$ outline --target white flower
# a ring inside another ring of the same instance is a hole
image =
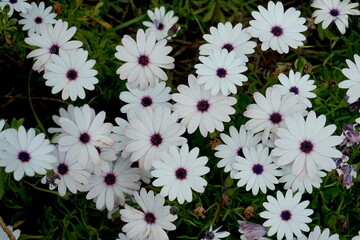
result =
[[[139,167],[146,170],[151,170],[152,162],[156,159],[158,159],[161,151],[167,151],[171,145],[180,146],[187,142],[187,138],[180,137],[186,129],[178,123],[178,115],[171,112],[169,108],[163,108],[159,106],[154,110],[150,108],[142,109],[139,113],[136,118],[129,118],[129,125],[125,130],[125,136],[131,139],[125,148],[125,151],[131,152],[130,161],[133,162],[139,160]]]
[[[75,109],[74,105],[70,104],[67,107],[67,109],[61,108],[59,110],[59,116],[57,115],[53,115],[52,117],[53,121],[60,127],[52,127],[48,129],[48,132],[51,133],[59,133],[59,134],[55,136],[52,140],[53,143],[58,143],[58,139],[62,137],[60,136],[66,136],[67,134],[63,128],[62,130],[59,120],[62,117],[67,118],[72,121],[75,121],[74,110]],[[91,109],[92,119],[95,115],[95,113],[94,109]]]
[[[339,83],[339,88],[348,89],[346,93],[349,97],[348,101],[350,104],[356,102],[360,96],[360,56],[356,54],[355,53],[354,58],[355,62],[350,61],[352,60],[346,59],[346,62],[348,66],[348,68],[346,68],[342,69],[342,73],[349,79],[343,81]]]
[[[126,86],[129,91],[122,91],[119,97],[122,101],[128,103],[119,109],[123,113],[128,113],[132,110],[137,111],[143,108],[150,107],[154,109],[156,106],[171,107],[172,105],[168,102],[171,98],[170,92],[171,88],[166,86],[165,82],[161,82],[151,86],[144,90],[137,88],[131,88],[127,82]]]
[[[14,236],[16,240],[19,238],[21,231],[19,229],[15,230],[13,230],[13,227],[9,225],[6,227],[11,231],[13,236]],[[8,237],[7,233],[4,231],[2,227],[0,227],[0,239],[3,240],[11,240]]]
[[[332,124],[325,127],[326,118],[325,115],[320,115],[317,119],[315,112],[311,111],[305,120],[303,116],[297,113],[292,117],[287,117],[285,120],[285,128],[279,128],[276,134],[280,137],[275,142],[276,148],[272,150],[271,154],[280,158],[276,161],[279,166],[283,166],[292,163],[292,173],[297,176],[305,169],[309,178],[315,178],[317,175],[317,170],[323,170],[330,171],[336,167],[332,158],[342,158],[342,153],[334,147],[342,142],[342,137],[338,136],[331,136],[336,129],[336,126]]]
[[[238,188],[239,187],[246,185],[246,191],[252,190],[253,195],[258,195],[259,188],[263,193],[266,193],[268,187],[271,191],[275,189],[275,184],[279,182],[276,176],[281,176],[281,172],[277,168],[272,156],[269,156],[269,148],[265,146],[264,148],[262,144],[258,144],[256,148],[255,147],[247,148],[246,147],[242,149],[243,151],[244,157],[235,156],[236,163],[235,161],[232,165],[233,169],[239,171],[232,177],[235,179],[240,179],[237,184]]]
[[[94,110],[87,105],[87,104],[80,108],[75,106],[74,110],[74,120],[66,117],[60,117],[59,122],[63,132],[62,136],[58,139],[59,151],[66,151],[67,153],[66,158],[71,160],[76,158],[79,161],[80,165],[86,169],[91,169],[91,164],[100,165],[101,163],[101,159],[98,151],[96,147],[112,146],[114,142],[108,135],[113,127],[111,123],[104,123],[106,113],[102,111],[95,116]]]
[[[313,231],[309,233],[308,237],[304,236],[299,237],[298,240],[339,240],[339,236],[338,234],[334,234],[330,236],[330,231],[327,227],[322,233],[319,226],[316,226]]]
[[[293,233],[298,237],[302,236],[302,231],[308,232],[311,229],[306,225],[312,221],[308,216],[312,214],[313,210],[305,208],[310,204],[308,200],[300,202],[301,198],[301,193],[296,193],[293,197],[292,191],[288,190],[285,196],[279,191],[277,191],[277,199],[271,196],[267,196],[268,202],[264,202],[263,205],[267,211],[261,212],[260,217],[267,219],[263,225],[270,228],[268,232],[268,236],[271,236],[277,233],[277,240],[283,239],[284,234],[287,240],[293,240]]]
[[[172,94],[172,99],[176,102],[173,106],[174,112],[178,114],[181,119],[182,117],[181,124],[187,128],[188,133],[193,133],[198,127],[202,136],[206,137],[209,131],[211,134],[216,129],[223,132],[224,128],[223,122],[231,122],[230,114],[234,114],[235,110],[232,106],[238,101],[233,97],[228,97],[221,94],[211,95],[209,91],[204,90],[203,86],[199,85],[195,76],[191,74],[188,77],[188,82],[189,86],[183,85],[179,85],[178,88],[179,93]]]
[[[302,77],[300,72],[293,73],[295,72],[292,70],[290,70],[288,78],[285,74],[279,74],[278,78],[281,84],[281,85],[277,84],[272,87],[276,87],[280,89],[282,95],[284,95],[288,93],[288,92],[292,92],[295,94],[300,96],[300,97],[299,101],[303,103],[308,107],[311,109],[312,105],[308,98],[314,98],[316,97],[316,93],[310,92],[316,88],[316,85],[314,85],[315,80],[309,80],[310,75],[307,74],[303,76]]]
[[[65,100],[69,98],[74,102],[78,96],[81,100],[85,98],[85,93],[84,89],[91,90],[95,90],[94,84],[98,84],[98,79],[94,76],[98,74],[96,70],[92,69],[96,62],[94,59],[88,60],[87,61],[88,53],[86,50],[80,49],[75,50],[67,52],[68,51],[60,51],[59,56],[54,54],[51,55],[52,62],[47,63],[45,67],[47,71],[44,75],[44,77],[47,81],[44,83],[48,86],[53,87],[51,92],[55,94],[62,91],[62,99]]]
[[[304,24],[306,20],[305,18],[299,17],[301,12],[292,7],[288,9],[284,12],[284,7],[281,1],[275,3],[269,0],[267,8],[266,10],[263,6],[258,6],[259,12],[254,10],[251,14],[256,19],[249,22],[251,26],[248,29],[249,33],[254,37],[258,38],[262,42],[261,49],[264,51],[270,48],[280,53],[280,54],[289,52],[289,46],[295,49],[304,45],[303,43],[306,39],[304,35],[299,32],[306,32],[307,28]]]
[[[267,240],[270,238],[262,237],[267,234],[267,231],[265,227],[259,224],[251,223],[247,223],[243,221],[238,221],[239,225],[239,232],[242,234],[240,238],[242,240]]]
[[[176,227],[172,222],[177,219],[177,215],[172,215],[170,212],[170,206],[164,206],[165,200],[159,193],[154,197],[154,192],[150,190],[148,194],[143,187],[140,192],[140,194],[134,191],[134,196],[136,201],[141,209],[141,211],[134,208],[126,204],[125,205],[125,209],[120,210],[121,220],[128,223],[122,228],[122,232],[126,232],[127,237],[136,239],[167,240],[169,239],[164,229],[169,231],[177,229]]]
[[[10,18],[13,14],[14,10],[17,12],[26,13],[30,8],[31,10],[31,5],[25,1],[28,1],[26,0],[1,0],[0,5],[0,9],[2,9],[6,6],[9,6],[10,8],[9,13],[8,11],[8,15]]]
[[[357,236],[353,237],[352,240],[360,240],[360,231],[359,231]]]
[[[284,165],[286,166],[282,166],[281,173],[282,171],[282,176],[279,180],[280,183],[285,183],[284,188],[285,190],[290,189],[294,192],[298,191],[299,192],[303,194],[305,191],[311,194],[313,190],[313,186],[315,188],[320,188],[322,181],[322,177],[326,176],[327,175],[323,171],[317,170],[315,178],[310,178],[307,173],[305,168],[298,176],[297,176],[292,173],[292,166],[288,165]]]
[[[143,29],[138,29],[136,37],[136,41],[126,34],[122,39],[123,46],[117,46],[116,49],[115,57],[122,61],[127,62],[117,69],[116,73],[120,75],[121,80],[127,79],[133,89],[140,85],[140,89],[145,90],[149,85],[152,86],[159,80],[167,80],[168,78],[165,72],[160,68],[170,69],[174,68],[174,58],[167,55],[172,51],[172,47],[166,46],[167,40],[164,39],[157,42],[156,39],[156,35],[153,31],[146,35]]]
[[[119,237],[115,240],[132,240],[134,239],[129,239],[125,234],[121,233],[119,233],[118,236]]]
[[[216,95],[221,91],[222,94],[227,96],[231,93],[236,94],[237,90],[236,86],[242,86],[244,81],[245,82],[248,80],[246,76],[240,73],[247,71],[244,60],[240,57],[236,57],[236,53],[233,51],[229,52],[225,49],[221,50],[217,49],[209,53],[209,56],[200,56],[199,59],[202,63],[197,64],[194,66],[198,75],[198,83],[203,85],[206,91],[211,91],[211,95]]]
[[[4,133],[3,129],[5,125],[5,120],[1,119],[0,122],[0,140],[3,139],[4,139]]]
[[[5,172],[9,173],[14,171],[14,179],[18,181],[23,178],[24,174],[28,176],[34,176],[36,173],[44,175],[46,174],[46,169],[52,169],[52,163],[56,162],[56,158],[50,153],[56,148],[52,145],[51,145],[49,140],[45,139],[45,134],[43,133],[36,135],[35,130],[30,128],[27,132],[23,126],[20,126],[18,130],[13,129],[9,129],[4,132],[4,137],[6,138],[0,140],[0,167],[5,167]]]
[[[117,158],[117,151],[113,148],[115,147],[100,147],[96,146],[96,150],[98,151],[101,161],[100,165],[92,164],[89,169],[86,169],[90,172],[92,172],[96,175],[100,175],[101,173],[101,171],[110,171],[111,166],[111,162],[116,160]],[[114,140],[113,135],[111,134],[109,135],[112,140]]]
[[[51,56],[52,54],[59,55],[59,52],[63,51],[72,50],[82,47],[82,42],[74,40],[68,41],[72,38],[76,31],[76,27],[72,27],[68,29],[68,22],[63,22],[61,19],[56,22],[54,26],[50,24],[40,26],[39,34],[33,33],[29,33],[29,37],[25,38],[25,42],[29,45],[39,47],[39,48],[32,51],[27,55],[27,58],[34,57],[36,61],[33,66],[33,70],[40,72],[44,70],[45,63],[52,62]]]
[[[130,141],[130,140],[132,140],[125,136],[125,130],[129,124],[127,121],[119,117],[118,117],[114,119],[116,120],[115,121],[117,125],[118,126],[114,126],[112,130],[113,131],[112,135],[112,139],[115,141],[114,146],[115,151],[120,152],[121,150],[121,155],[124,159],[125,158],[129,157],[131,153],[124,150],[126,146]]]
[[[219,145],[214,148],[215,152],[215,156],[222,159],[217,163],[217,167],[220,168],[225,167],[224,170],[226,172],[230,172],[231,179],[237,171],[233,169],[232,164],[236,161],[235,157],[238,156],[244,157],[243,152],[243,147],[249,147],[247,148],[253,147],[259,143],[261,139],[261,134],[257,134],[255,135],[249,131],[246,130],[244,125],[241,125],[238,132],[234,126],[230,126],[229,130],[230,136],[223,133],[220,134],[220,138],[225,143]]]
[[[140,185],[136,182],[140,180],[139,169],[131,167],[131,163],[128,159],[124,159],[119,157],[116,163],[111,167],[110,171],[106,172],[102,172],[101,176],[92,175],[88,184],[83,187],[85,187],[85,191],[89,191],[86,196],[87,199],[91,199],[96,198],[96,208],[101,209],[106,206],[107,210],[110,211],[117,205],[125,205],[125,194],[129,195],[133,195],[134,191],[140,189]]]
[[[207,181],[201,177],[211,170],[206,165],[208,158],[204,156],[198,158],[199,148],[193,148],[190,152],[188,144],[181,145],[180,151],[176,146],[170,146],[169,151],[160,153],[160,160],[154,160],[152,164],[154,168],[151,173],[153,177],[156,177],[152,184],[157,187],[162,187],[160,194],[165,197],[169,195],[169,200],[172,201],[176,198],[179,203],[183,204],[186,199],[187,203],[192,201],[192,190],[200,193],[204,192]]]
[[[164,8],[166,7],[162,6],[159,8],[155,8],[154,11],[148,10],[147,13],[151,21],[152,22],[146,21],[142,22],[144,23],[142,24],[149,28],[147,30],[146,28],[146,33],[151,32],[155,32],[156,34],[156,38],[157,40],[164,39],[164,38],[171,39],[171,36],[168,37],[168,32],[171,27],[177,22],[179,18],[176,16],[174,16],[174,11],[172,10],[166,13]]]
[[[355,9],[360,3],[350,3],[350,0],[346,0],[342,1],[338,0],[314,0],[311,6],[318,9],[312,13],[312,17],[315,17],[315,24],[322,22],[322,28],[325,29],[333,22],[334,22],[341,33],[345,34],[346,29],[348,26],[348,15],[360,15],[360,11]]]
[[[24,25],[21,30],[29,30],[29,33],[40,33],[40,26],[48,24],[52,24],[57,23],[55,19],[56,15],[55,13],[50,13],[52,9],[52,7],[51,6],[46,8],[44,2],[40,2],[38,6],[35,2],[31,2],[31,9],[28,10],[27,13],[20,13],[20,16],[24,19],[20,19],[18,23]]]
[[[284,120],[287,116],[291,116],[297,112],[301,113],[302,115],[306,115],[307,111],[305,111],[306,107],[304,104],[299,102],[299,96],[292,93],[288,93],[287,95],[281,96],[280,90],[269,86],[266,90],[266,94],[264,97],[260,92],[256,92],[252,95],[256,103],[257,104],[251,104],[247,106],[246,111],[242,114],[246,117],[253,118],[246,122],[245,126],[246,130],[249,130],[254,133],[264,131],[262,137],[262,142],[266,143],[269,136],[270,132],[276,133],[278,127],[283,125]]]
[[[208,232],[206,233],[204,238],[200,240],[220,240],[221,238],[225,238],[229,236],[230,234],[230,233],[226,231],[218,232],[219,231],[221,227],[217,228],[218,229],[213,230],[212,224],[211,224]]]
[[[230,22],[226,22],[225,24],[221,23],[218,23],[217,27],[210,27],[210,34],[206,34],[202,37],[209,43],[204,44],[199,47],[200,55],[209,55],[212,51],[216,49],[220,50],[225,49],[229,52],[234,51],[237,57],[241,57],[244,62],[248,62],[247,54],[251,54],[255,52],[254,49],[256,47],[256,43],[253,41],[249,41],[251,36],[246,29],[242,29],[242,23],[235,24],[234,28]]]

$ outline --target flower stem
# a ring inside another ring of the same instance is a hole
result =
[[[0,217],[0,225],[1,227],[7,235],[10,240],[16,240],[16,239],[12,233],[7,227],[1,216]]]

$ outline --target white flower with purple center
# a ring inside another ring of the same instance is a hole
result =
[[[31,5],[26,1],[28,0],[1,0],[0,3],[0,9],[4,9],[5,6],[9,6],[10,10],[9,8],[8,16],[11,17],[13,14],[15,9],[16,12],[27,13],[27,11],[31,10]]]
[[[254,49],[256,47],[256,43],[253,41],[249,41],[251,36],[246,29],[242,29],[242,23],[235,24],[234,28],[230,22],[226,22],[225,24],[221,23],[218,23],[217,27],[210,27],[210,34],[206,34],[202,37],[209,43],[204,44],[199,47],[200,55],[209,55],[212,51],[216,49],[220,50],[225,49],[229,52],[234,51],[237,57],[241,57],[244,62],[248,62],[247,54],[251,54],[255,52]]]
[[[232,177],[235,179],[239,179],[237,186],[240,187],[246,185],[246,191],[252,190],[253,195],[257,195],[260,189],[263,193],[267,193],[267,188],[271,190],[276,189],[274,184],[278,184],[279,182],[276,176],[281,176],[281,172],[277,170],[277,166],[274,162],[273,156],[269,156],[269,148],[265,146],[264,148],[262,144],[258,144],[257,147],[245,148],[241,149],[243,150],[244,157],[240,157],[236,156],[235,161],[231,167],[238,172]]]
[[[283,3],[279,1],[275,4],[273,1],[269,1],[266,9],[262,6],[258,6],[258,11],[254,11],[250,14],[256,19],[249,22],[251,26],[248,29],[249,33],[254,37],[258,38],[262,43],[260,49],[264,51],[270,48],[280,54],[289,52],[289,46],[295,49],[304,45],[303,41],[307,39],[301,32],[307,31],[307,27],[304,24],[307,20],[300,16],[301,12],[292,7],[288,9],[284,12],[284,8]]]
[[[311,7],[317,8],[312,15],[315,19],[314,24],[318,24],[322,22],[322,28],[325,29],[332,23],[334,23],[342,34],[345,34],[346,30],[348,26],[348,15],[360,15],[360,11],[355,9],[360,3],[350,3],[350,0],[346,0],[342,1],[338,0],[315,0],[311,5]]]
[[[189,86],[185,85],[179,85],[178,88],[179,93],[172,94],[172,99],[176,102],[173,106],[174,112],[178,114],[182,119],[180,123],[187,128],[188,133],[191,134],[195,132],[198,127],[203,137],[207,136],[208,132],[212,133],[216,130],[220,131],[224,130],[223,122],[231,122],[230,114],[235,114],[235,109],[231,106],[237,103],[237,98],[225,96],[221,94],[211,95],[209,91],[204,90],[203,86],[198,84],[196,77],[191,74],[188,77],[188,82]]]
[[[248,148],[256,146],[260,142],[261,138],[261,134],[255,134],[255,135],[251,132],[246,130],[244,125],[241,125],[238,132],[234,126],[230,126],[229,130],[230,136],[223,133],[220,134],[220,138],[225,143],[219,145],[214,148],[216,157],[221,158],[221,160],[217,163],[217,167],[220,168],[225,167],[224,170],[226,172],[230,172],[230,176],[232,179],[237,171],[233,169],[232,164],[236,162],[236,156],[244,157],[243,150],[244,147],[248,147]]]
[[[125,209],[120,209],[121,220],[128,223],[121,230],[126,233],[126,234],[129,239],[145,239],[168,240],[169,238],[164,230],[164,229],[170,231],[175,230],[176,226],[172,222],[176,220],[177,216],[170,213],[170,206],[164,206],[165,198],[158,194],[154,196],[154,193],[151,189],[148,193],[143,187],[140,191],[140,195],[138,192],[134,192],[135,199],[141,210],[136,209],[126,204],[125,205]]]
[[[211,224],[208,232],[206,232],[204,238],[200,239],[203,240],[220,240],[221,238],[225,238],[229,236],[230,234],[229,232],[225,231],[217,232],[220,230],[221,226],[218,228],[214,230],[212,224]]]
[[[100,175],[102,171],[110,171],[111,165],[112,167],[111,162],[117,160],[117,154],[118,152],[113,148],[115,147],[101,147],[97,146],[95,147],[99,154],[101,160],[99,165],[94,164],[90,165],[89,169],[86,169],[90,172],[92,172],[96,175]],[[109,136],[115,143],[115,139],[112,137],[115,135],[110,134]]]
[[[203,85],[205,90],[210,92],[214,96],[220,93],[226,96],[231,93],[236,94],[237,92],[237,86],[242,86],[244,81],[245,83],[248,79],[244,74],[240,74],[248,70],[242,57],[236,57],[236,53],[233,51],[229,52],[225,49],[220,50],[216,49],[209,53],[209,56],[200,56],[199,59],[201,63],[195,65],[196,71],[198,75],[197,79],[199,84]]]
[[[120,79],[123,80],[127,79],[128,82],[132,88],[140,87],[141,90],[145,90],[148,86],[148,85],[153,86],[159,79],[164,81],[168,79],[167,74],[160,68],[170,69],[174,68],[174,58],[167,55],[172,51],[172,47],[166,46],[167,40],[163,39],[159,41],[156,41],[156,35],[153,31],[146,34],[143,29],[138,29],[136,37],[136,41],[126,34],[122,39],[123,46],[116,46],[116,50],[115,57],[120,60],[126,62],[122,66],[117,69],[116,73],[120,75]]]
[[[297,176],[301,174],[305,168],[308,176],[313,179],[317,176],[318,170],[330,171],[336,167],[335,163],[332,158],[338,158],[342,157],[342,153],[334,147],[343,141],[343,138],[339,136],[332,136],[336,129],[335,124],[325,126],[327,116],[323,115],[316,117],[315,111],[311,111],[305,120],[301,114],[297,113],[292,116],[286,117],[284,127],[278,129],[277,134],[280,138],[274,141],[276,148],[272,150],[271,154],[280,158],[276,162],[280,167],[288,164],[292,164],[292,173]]]
[[[33,177],[35,173],[45,175],[47,169],[52,169],[52,164],[57,161],[52,152],[55,148],[48,139],[45,139],[45,134],[43,133],[36,135],[35,130],[31,127],[27,132],[23,126],[20,126],[18,130],[12,129],[8,129],[2,133],[4,133],[4,138],[0,140],[0,167],[5,167],[5,172],[9,173],[14,172],[14,178],[17,182],[22,179],[24,175]]]
[[[300,202],[301,200],[302,194],[298,192],[293,196],[292,190],[287,190],[285,197],[280,191],[277,191],[277,199],[271,196],[267,196],[268,202],[264,202],[263,205],[265,207],[266,211],[260,213],[260,217],[267,219],[264,223],[264,227],[271,227],[268,231],[268,236],[271,236],[277,233],[277,240],[283,239],[284,235],[287,240],[294,240],[294,233],[298,238],[302,236],[302,231],[308,232],[310,229],[307,224],[313,220],[307,216],[312,215],[313,210],[305,208],[311,203],[307,200]]]
[[[191,203],[192,199],[192,190],[201,193],[205,191],[205,186],[207,185],[207,181],[201,177],[211,170],[206,165],[208,158],[204,156],[198,158],[199,148],[193,148],[190,152],[188,144],[181,145],[180,151],[176,146],[170,146],[169,151],[160,153],[160,157],[158,160],[154,160],[152,164],[154,168],[151,173],[156,179],[151,183],[157,187],[162,187],[160,194],[165,197],[169,195],[169,200],[172,201],[176,198],[179,203],[182,204],[186,201]]]
[[[359,99],[360,95],[360,56],[356,54],[354,54],[354,62],[346,58],[346,62],[348,66],[348,68],[346,68],[342,69],[342,73],[349,79],[347,79],[339,83],[339,88],[346,89],[348,89],[346,93],[349,98],[348,99],[349,104],[356,102]]]
[[[298,238],[298,240],[338,240],[340,239],[338,234],[336,234],[330,235],[330,230],[327,228],[323,231],[322,232],[319,226],[316,226],[313,231],[310,232],[308,236],[309,237],[304,236],[304,235]]]
[[[31,33],[40,33],[40,26],[48,24],[52,24],[57,23],[55,19],[56,15],[55,13],[51,13],[52,8],[51,6],[46,8],[44,2],[40,2],[38,6],[35,2],[31,2],[31,9],[28,10],[27,13],[20,13],[20,16],[24,19],[20,19],[18,23],[24,25],[22,29],[23,30],[28,30],[30,34]]]
[[[29,37],[25,38],[25,42],[29,45],[39,47],[39,48],[32,51],[27,55],[27,58],[33,57],[36,60],[33,66],[33,70],[40,72],[44,70],[46,63],[52,62],[51,55],[59,55],[59,52],[78,49],[82,46],[82,42],[75,40],[70,40],[76,32],[76,27],[72,27],[68,29],[68,22],[64,22],[60,19],[54,25],[50,24],[40,26],[39,34],[35,33],[29,33]]]

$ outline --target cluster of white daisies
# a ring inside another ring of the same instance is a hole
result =
[[[120,211],[122,221],[126,222],[118,239],[169,239],[165,230],[175,230],[177,215],[170,212],[170,206],[165,205],[165,197],[180,204],[192,201],[193,192],[203,193],[208,182],[202,177],[211,170],[206,165],[209,159],[205,156],[199,156],[200,148],[188,146],[184,133],[192,134],[198,129],[203,137],[215,131],[224,132],[224,122],[230,122],[237,100],[233,96],[247,79],[246,75],[248,55],[254,53],[256,42],[249,40],[253,37],[259,39],[263,51],[270,48],[280,53],[289,53],[289,47],[296,49],[304,44],[305,18],[300,17],[301,12],[292,7],[285,11],[282,3],[269,1],[267,8],[259,5],[257,12],[253,10],[249,28],[243,29],[242,24],[220,23],[203,36],[207,43],[200,47],[199,63],[195,65],[197,76],[189,74],[187,85],[179,85],[176,93],[169,94],[171,89],[164,82],[169,78],[164,69],[174,69],[174,58],[169,55],[173,48],[166,43],[180,28],[175,24],[178,20],[173,11],[166,12],[163,6],[147,13],[151,21],[143,22],[148,29],[138,29],[135,40],[126,34],[122,39],[122,45],[116,47],[115,57],[124,62],[116,71],[121,80],[126,80],[127,91],[121,92],[119,97],[125,104],[120,110],[128,119],[116,118],[116,125],[104,121],[106,116],[104,111],[97,113],[87,104],[79,107],[71,105],[59,110],[59,114],[52,117],[57,126],[47,130],[55,136],[50,143],[43,133],[36,134],[34,129],[26,129],[22,126],[17,129],[7,128],[0,133],[0,164],[8,174],[13,172],[15,180],[20,180],[25,176],[44,175],[42,182],[48,184],[52,190],[57,187],[60,197],[69,193],[87,192],[86,198],[95,202],[98,209],[112,211],[122,207]],[[316,87],[310,77],[291,70],[288,76],[282,73],[278,77],[280,84],[267,88],[265,94],[254,92],[255,103],[249,105],[243,115],[250,119],[241,127],[230,126],[229,135],[220,133],[223,144],[216,146],[215,156],[220,159],[217,166],[230,173],[230,177],[238,180],[238,187],[244,186],[255,195],[275,189],[276,184],[285,182],[286,195],[278,190],[276,197],[268,196],[261,217],[267,220],[262,225],[238,221],[241,239],[257,239],[276,234],[278,239],[293,239],[294,235],[299,239],[340,239],[337,234],[331,236],[327,228],[322,233],[318,225],[307,237],[301,232],[309,232],[312,210],[307,208],[309,201],[301,201],[302,192],[312,193],[313,188],[319,188],[325,173],[337,168],[333,158],[340,158],[344,155],[334,147],[344,141],[344,136],[334,136],[336,125],[326,125],[326,117],[311,110],[312,105],[310,99],[317,96],[312,92]],[[96,60],[87,60],[88,52],[81,48],[82,43],[71,39],[77,31],[75,27],[68,28],[68,22],[53,19],[57,16],[42,1],[39,5],[21,0],[1,0],[0,7],[10,6],[9,17],[17,10],[22,18],[19,22],[28,33],[25,43],[37,47],[27,55],[35,60],[33,70],[40,72],[44,71],[45,84],[51,87],[54,94],[62,92],[62,100],[85,98],[85,89],[92,90],[98,82],[97,71],[93,69]],[[313,14],[316,24],[321,22],[324,29],[334,22],[341,33],[345,32],[348,22],[348,15],[360,15],[360,11],[354,9],[359,4],[343,1],[315,0],[311,6],[318,9]],[[349,103],[357,101],[360,96],[360,57],[355,54],[355,63],[346,59],[349,68],[342,71],[349,79],[342,82],[339,87],[348,89]],[[205,236],[205,240],[225,238],[231,233],[210,227]],[[143,183],[162,188],[159,194],[141,188]],[[126,201],[131,201],[138,204],[138,209],[131,207]],[[6,121],[0,120],[1,131]]]

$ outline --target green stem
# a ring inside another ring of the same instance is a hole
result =
[[[109,33],[117,31],[130,25],[140,21],[148,15],[146,15],[145,14],[130,20],[117,26],[114,28],[108,30],[107,33]]]
[[[38,190],[49,193],[55,194],[56,196],[60,196],[58,192],[57,191],[53,191],[41,188],[38,187],[24,180],[21,180],[30,186]]]

